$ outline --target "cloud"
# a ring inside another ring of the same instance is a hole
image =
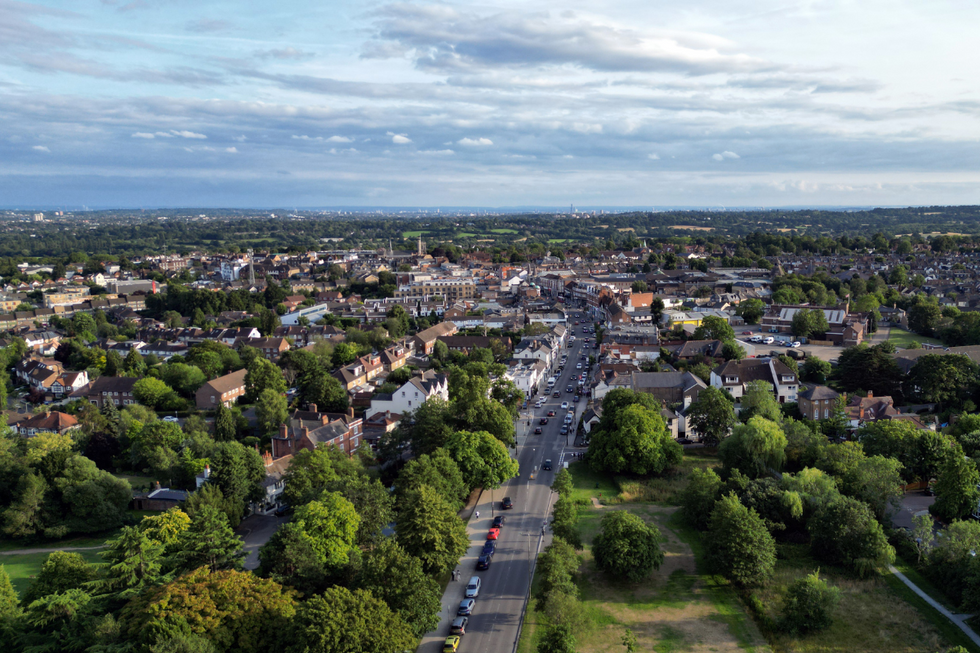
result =
[[[419,151],[420,154],[433,155],[443,156],[454,155],[455,151],[451,149],[443,149],[441,150],[423,150]]]
[[[171,134],[185,138],[192,139],[207,139],[206,135],[185,130],[170,130]]]
[[[722,161],[726,159],[738,159],[741,157],[734,152],[730,151],[725,151],[720,153],[716,153],[712,155],[712,159],[716,161]]]
[[[218,19],[210,19],[202,18],[187,23],[185,27],[188,31],[199,33],[212,33],[228,31],[233,26],[230,22]]]
[[[291,60],[306,60],[316,56],[312,53],[290,47],[280,49],[273,49],[257,52],[256,57],[264,59]]]
[[[647,158],[651,160],[660,160],[660,156],[658,154],[654,153],[650,153]]]
[[[229,153],[238,153],[238,151],[236,147],[227,147],[229,148],[225,148],[225,151]]]
[[[392,143],[397,144],[408,144],[414,142],[404,134],[396,134],[390,131],[386,134],[392,137]]]
[[[131,135],[132,138],[150,139],[154,139],[155,137],[153,133],[141,132],[136,132]]]
[[[32,147],[32,150],[45,153],[50,153],[50,149],[48,147],[40,145],[36,145]]]
[[[132,138],[151,139],[158,138],[167,138],[180,137],[190,139],[207,139],[207,135],[185,130],[171,130],[168,132],[159,131],[155,132],[136,132],[131,135]],[[242,136],[240,140],[244,140],[244,136]]]
[[[457,143],[462,146],[475,147],[488,146],[493,145],[492,139],[481,137],[476,139],[466,138],[460,139]]]
[[[311,137],[307,135],[292,135],[291,138],[295,140],[312,141],[324,141],[323,137]]]
[[[352,138],[336,135],[326,138],[327,142],[340,143],[348,143],[353,141]]]

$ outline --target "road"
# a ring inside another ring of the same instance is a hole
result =
[[[461,572],[461,581],[449,583],[443,598],[443,608],[439,628],[424,637],[418,649],[419,653],[440,653],[469,577],[477,575],[482,578],[482,588],[459,649],[460,653],[510,653],[514,651],[534,560],[538,551],[550,542],[550,530],[541,528],[549,519],[552,503],[557,497],[549,490],[555,474],[561,468],[566,448],[566,437],[559,434],[564,413],[559,404],[566,401],[576,409],[575,426],[585,409],[586,401],[572,402],[573,394],[565,392],[565,387],[577,385],[572,377],[585,371],[585,363],[579,355],[591,353],[591,344],[583,348],[581,327],[575,327],[576,342],[568,347],[568,362],[555,387],[561,392],[561,398],[548,397],[543,407],[535,411],[532,399],[517,424],[518,445],[516,456],[520,464],[520,475],[494,491],[484,491],[476,511],[466,527],[472,545],[457,567]],[[475,565],[494,515],[504,514],[506,518],[492,563],[487,571],[476,571]],[[507,495],[514,503],[513,510],[501,511],[500,502]],[[550,410],[557,411],[547,425],[540,425],[538,420]],[[550,458],[553,462],[553,471],[540,471],[541,463]],[[540,436],[532,434],[537,425],[544,431]],[[581,371],[574,368],[580,361],[584,365]]]

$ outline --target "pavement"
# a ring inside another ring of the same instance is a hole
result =
[[[244,563],[245,569],[250,570],[258,569],[259,564],[258,551],[269,540],[279,527],[288,520],[288,516],[280,518],[273,515],[263,515],[253,514],[245,518],[234,531],[243,539],[246,556]]]
[[[974,616],[973,614],[954,614],[922,590],[893,566],[889,564],[888,569],[893,575],[907,585],[910,589],[931,606],[964,632],[976,646],[980,647],[980,637],[971,627],[966,624],[966,621]]]
[[[929,507],[935,502],[935,496],[929,496],[920,491],[913,491],[904,495],[901,500],[901,508],[893,514],[891,520],[894,527],[901,528],[912,529],[912,518],[916,515],[924,513],[928,514]]]
[[[457,566],[461,573],[460,581],[450,581],[443,595],[439,627],[424,636],[418,649],[419,653],[440,653],[469,578],[477,574],[482,580],[482,587],[459,649],[460,653],[512,653],[516,648],[537,554],[551,542],[551,531],[546,526],[556,495],[549,489],[555,475],[569,459],[574,448],[566,447],[566,437],[559,434],[564,413],[560,408],[561,402],[568,401],[576,410],[576,426],[586,406],[586,401],[571,403],[573,395],[563,392],[568,385],[576,386],[571,377],[583,371],[573,369],[581,354],[591,352],[591,346],[584,350],[581,338],[581,326],[574,329],[577,341],[567,348],[569,362],[555,387],[562,392],[561,398],[548,397],[541,409],[535,410],[531,400],[529,409],[521,412],[517,425],[517,450],[512,453],[520,463],[520,474],[497,489],[483,491],[466,526],[471,545]],[[476,571],[475,564],[494,516],[502,513],[506,517],[489,570]],[[534,435],[533,430],[550,409],[558,413],[543,427],[543,435]],[[502,511],[499,504],[504,497],[510,497],[514,503],[513,509]],[[549,457],[553,462],[553,471],[540,471],[540,465]]]

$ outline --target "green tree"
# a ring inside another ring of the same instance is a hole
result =
[[[248,366],[245,378],[246,400],[253,401],[266,389],[280,394],[286,392],[286,383],[281,370],[269,361],[262,358],[255,358]]]
[[[74,552],[56,551],[48,555],[39,572],[32,580],[23,597],[23,603],[25,607],[37,600],[49,595],[64,592],[71,589],[81,589],[96,578],[98,571],[95,566],[87,562],[82,555]]]
[[[328,585],[329,576],[314,548],[312,538],[301,525],[291,522],[279,527],[266,544],[260,548],[258,574],[294,588],[308,596],[321,590]]]
[[[746,355],[746,352],[743,347],[733,340],[727,342],[723,345],[722,354],[726,361],[734,360],[737,361],[744,359]]]
[[[109,350],[106,355],[106,364],[103,372],[103,376],[116,377],[124,368],[124,364],[123,359],[119,353],[114,350]]]
[[[337,492],[324,492],[319,498],[296,509],[293,521],[306,533],[313,549],[322,565],[328,568],[339,569],[349,562],[351,552],[355,549],[360,518],[351,502]]]
[[[908,325],[911,330],[921,335],[929,337],[933,336],[939,325],[942,315],[941,308],[936,304],[923,302],[919,302],[908,309]]]
[[[739,416],[743,422],[748,422],[752,417],[759,416],[780,424],[782,420],[782,413],[779,403],[776,401],[772,384],[761,380],[748,382],[740,402],[741,408]]]
[[[973,395],[977,388],[977,380],[980,368],[966,356],[961,354],[933,354],[919,357],[909,373],[908,385],[917,390],[917,394],[925,401],[939,404],[936,410],[952,407],[957,407]]]
[[[570,625],[562,623],[556,623],[548,626],[543,637],[538,643],[537,648],[538,653],[576,653],[576,642]]]
[[[446,450],[441,447],[430,454],[424,454],[410,460],[401,471],[395,484],[396,494],[399,498],[399,505],[414,509],[403,501],[404,497],[422,485],[426,485],[436,490],[449,505],[457,512],[462,509],[464,499],[470,490],[459,467]]]
[[[302,605],[292,627],[300,641],[294,651],[308,653],[397,653],[410,649],[417,644],[417,640],[410,626],[381,600],[364,590],[351,590],[338,586],[327,589],[322,595],[313,596]]]
[[[286,399],[283,395],[272,390],[266,389],[261,392],[256,402],[255,410],[260,429],[263,433],[270,434],[275,433],[279,427],[288,420],[288,408]]]
[[[19,599],[17,594],[12,585],[9,575],[5,569],[4,565],[0,565],[0,634],[7,636],[12,635],[9,630],[21,613],[19,605]]]
[[[178,536],[173,566],[180,571],[187,571],[206,566],[212,571],[240,568],[244,556],[242,540],[234,533],[226,515],[213,505],[204,505],[192,516],[190,526]]]
[[[681,503],[684,514],[688,521],[698,530],[705,530],[708,526],[708,521],[716,503],[721,496],[724,485],[717,473],[711,468],[696,468],[691,471],[689,483],[681,493]]]
[[[726,470],[730,472],[737,469],[750,478],[756,478],[769,474],[771,470],[779,471],[785,461],[786,438],[779,424],[759,416],[754,416],[747,423],[735,427],[731,436],[723,441],[719,447],[718,454]]]
[[[143,358],[135,348],[130,350],[124,360],[123,369],[128,376],[141,377],[146,371],[146,365]]]
[[[562,497],[569,497],[574,488],[574,484],[571,474],[567,468],[562,468],[555,476],[555,478],[551,486],[551,489]]]
[[[593,555],[598,567],[614,577],[623,578],[635,583],[643,580],[655,569],[659,568],[664,558],[664,553],[660,548],[661,534],[655,526],[645,524],[641,518],[627,511],[613,511],[603,517],[599,533],[593,543]]]
[[[822,450],[828,443],[827,437],[813,428],[806,422],[800,422],[787,417],[783,424],[783,430],[787,442],[785,450],[787,467],[796,470],[814,466],[820,455]]]
[[[736,313],[742,317],[747,324],[758,324],[767,307],[762,300],[752,298],[745,300],[738,304]]]
[[[411,627],[415,636],[420,639],[426,632],[434,631],[438,625],[441,608],[442,589],[436,581],[425,574],[420,561],[406,552],[398,543],[390,538],[386,538],[366,554],[357,581],[357,587],[368,591],[383,601]]]
[[[809,521],[808,527],[811,537],[811,550],[818,559],[845,567],[863,576],[873,575],[894,560],[894,551],[889,544],[882,528],[869,507],[856,499],[842,496],[819,509]]]
[[[214,427],[214,439],[219,442],[225,442],[234,440],[236,435],[235,419],[231,411],[220,401],[216,407]]]
[[[565,595],[573,598],[578,596],[578,588],[574,581],[574,577],[579,567],[581,562],[573,546],[561,538],[557,536],[544,550],[538,560],[536,571],[540,579],[540,587],[539,594],[545,605],[558,595]]]
[[[891,354],[892,350],[887,342],[869,347],[863,344],[845,349],[841,354],[834,375],[842,391],[853,392],[860,390],[871,391],[876,396],[891,396],[898,402],[902,397],[902,384],[904,376]]]
[[[47,491],[48,485],[43,476],[35,473],[29,473],[19,479],[14,496],[17,498],[3,513],[4,533],[13,538],[22,538],[32,536],[43,530],[45,523],[45,495]]]
[[[414,510],[405,510],[398,512],[396,520],[396,531],[398,541],[407,552],[421,560],[426,573],[433,575],[442,574],[456,565],[459,559],[466,551],[469,545],[465,525],[452,508],[433,488],[423,485],[406,497],[410,505],[416,506]]]
[[[809,357],[800,368],[800,372],[801,380],[807,381],[818,384],[825,384],[832,371],[832,367],[829,362],[824,361],[814,357]]]
[[[164,543],[153,539],[148,531],[136,527],[124,527],[118,537],[108,541],[105,548],[100,554],[105,562],[101,566],[101,576],[96,585],[100,594],[107,594],[126,601],[138,595],[145,589],[159,584],[167,579],[163,572],[164,555],[165,547]]]
[[[901,476],[902,463],[897,460],[881,456],[870,456],[858,462],[854,469],[847,474],[843,480],[844,492],[866,503],[874,512],[877,519],[883,521],[900,506],[900,499],[904,495]]]
[[[823,310],[819,309],[810,309],[802,308],[797,310],[792,319],[792,329],[794,334],[800,338],[809,338],[816,335],[822,335],[830,328]]]
[[[358,349],[355,345],[345,342],[343,342],[336,345],[333,351],[332,358],[332,363],[334,367],[342,367],[356,360],[358,353]]]
[[[707,316],[702,319],[701,323],[696,329],[693,335],[694,340],[720,340],[724,342],[734,340],[735,334],[733,329],[724,318],[713,316]]]
[[[303,379],[300,385],[300,397],[303,402],[316,405],[319,411],[339,413],[346,412],[349,405],[348,394],[338,379],[328,374],[323,370],[319,370],[317,374]]]
[[[766,528],[762,519],[755,511],[743,506],[735,494],[731,493],[717,502],[709,520],[708,537],[705,541],[707,557],[712,567],[738,585],[744,586],[757,585],[771,578],[775,569],[776,553],[775,542]]]
[[[445,447],[450,456],[457,464],[470,490],[480,487],[486,489],[499,487],[505,481],[517,475],[519,468],[518,462],[510,456],[505,446],[491,434],[483,431],[476,432],[458,431],[449,436]]]
[[[728,436],[736,422],[735,414],[731,397],[727,392],[713,386],[708,386],[699,393],[697,400],[692,403],[687,412],[687,422],[689,429],[699,436],[707,445],[715,445]]]
[[[612,415],[604,414],[602,420],[592,436],[589,445],[590,464],[595,469],[614,473],[659,474],[680,462],[683,452],[682,447],[672,438],[659,413],[637,403],[610,410],[611,406],[603,406]]]
[[[799,634],[807,634],[827,629],[832,623],[832,613],[842,597],[839,589],[828,586],[826,582],[819,578],[819,572],[815,572],[791,583],[786,594],[782,611],[782,628],[787,631]]]
[[[209,482],[221,490],[231,511],[229,516],[232,526],[238,526],[248,504],[260,500],[264,494],[262,483],[266,476],[264,464],[258,452],[238,442],[222,442],[215,447],[211,456],[211,474]]]
[[[950,456],[941,471],[935,485],[936,499],[935,503],[931,506],[930,511],[944,521],[950,521],[968,516],[980,506],[980,490],[978,486],[980,482],[980,475],[974,462],[962,455],[954,455]]]
[[[171,409],[175,405],[176,393],[165,382],[151,377],[147,377],[136,382],[133,387],[133,395],[140,403],[156,410],[166,410]]]
[[[578,530],[578,508],[569,497],[560,497],[554,504],[553,513],[552,530],[555,536],[562,539],[576,548],[582,548],[581,541]]]

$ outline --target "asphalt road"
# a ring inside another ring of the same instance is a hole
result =
[[[577,386],[571,377],[584,372],[584,362],[579,355],[591,353],[591,344],[583,349],[581,326],[575,328],[576,342],[568,348],[568,363],[555,388],[561,391],[561,398],[548,397],[541,409],[534,410],[532,399],[517,424],[518,446],[516,456],[520,463],[520,475],[496,490],[484,491],[476,512],[467,527],[471,545],[457,567],[462,572],[460,582],[450,582],[442,599],[443,609],[439,628],[424,637],[418,650],[421,653],[440,653],[460,601],[463,599],[466,582],[476,574],[482,578],[482,587],[459,650],[461,653],[513,653],[531,576],[532,564],[539,550],[550,543],[550,529],[542,528],[549,518],[552,503],[557,497],[549,490],[555,474],[563,466],[566,437],[559,435],[565,411],[560,409],[560,403],[567,401],[576,409],[576,426],[587,402],[584,399],[573,404],[573,394],[564,392],[567,386]],[[504,514],[506,518],[489,570],[477,571],[475,565],[494,515]],[[500,501],[506,496],[514,502],[513,510],[500,510]],[[538,422],[550,410],[557,411],[546,426]],[[542,471],[540,468],[546,458],[553,461],[553,471]],[[540,436],[532,433],[538,425],[544,430]],[[576,363],[583,362],[583,370],[575,370]]]

